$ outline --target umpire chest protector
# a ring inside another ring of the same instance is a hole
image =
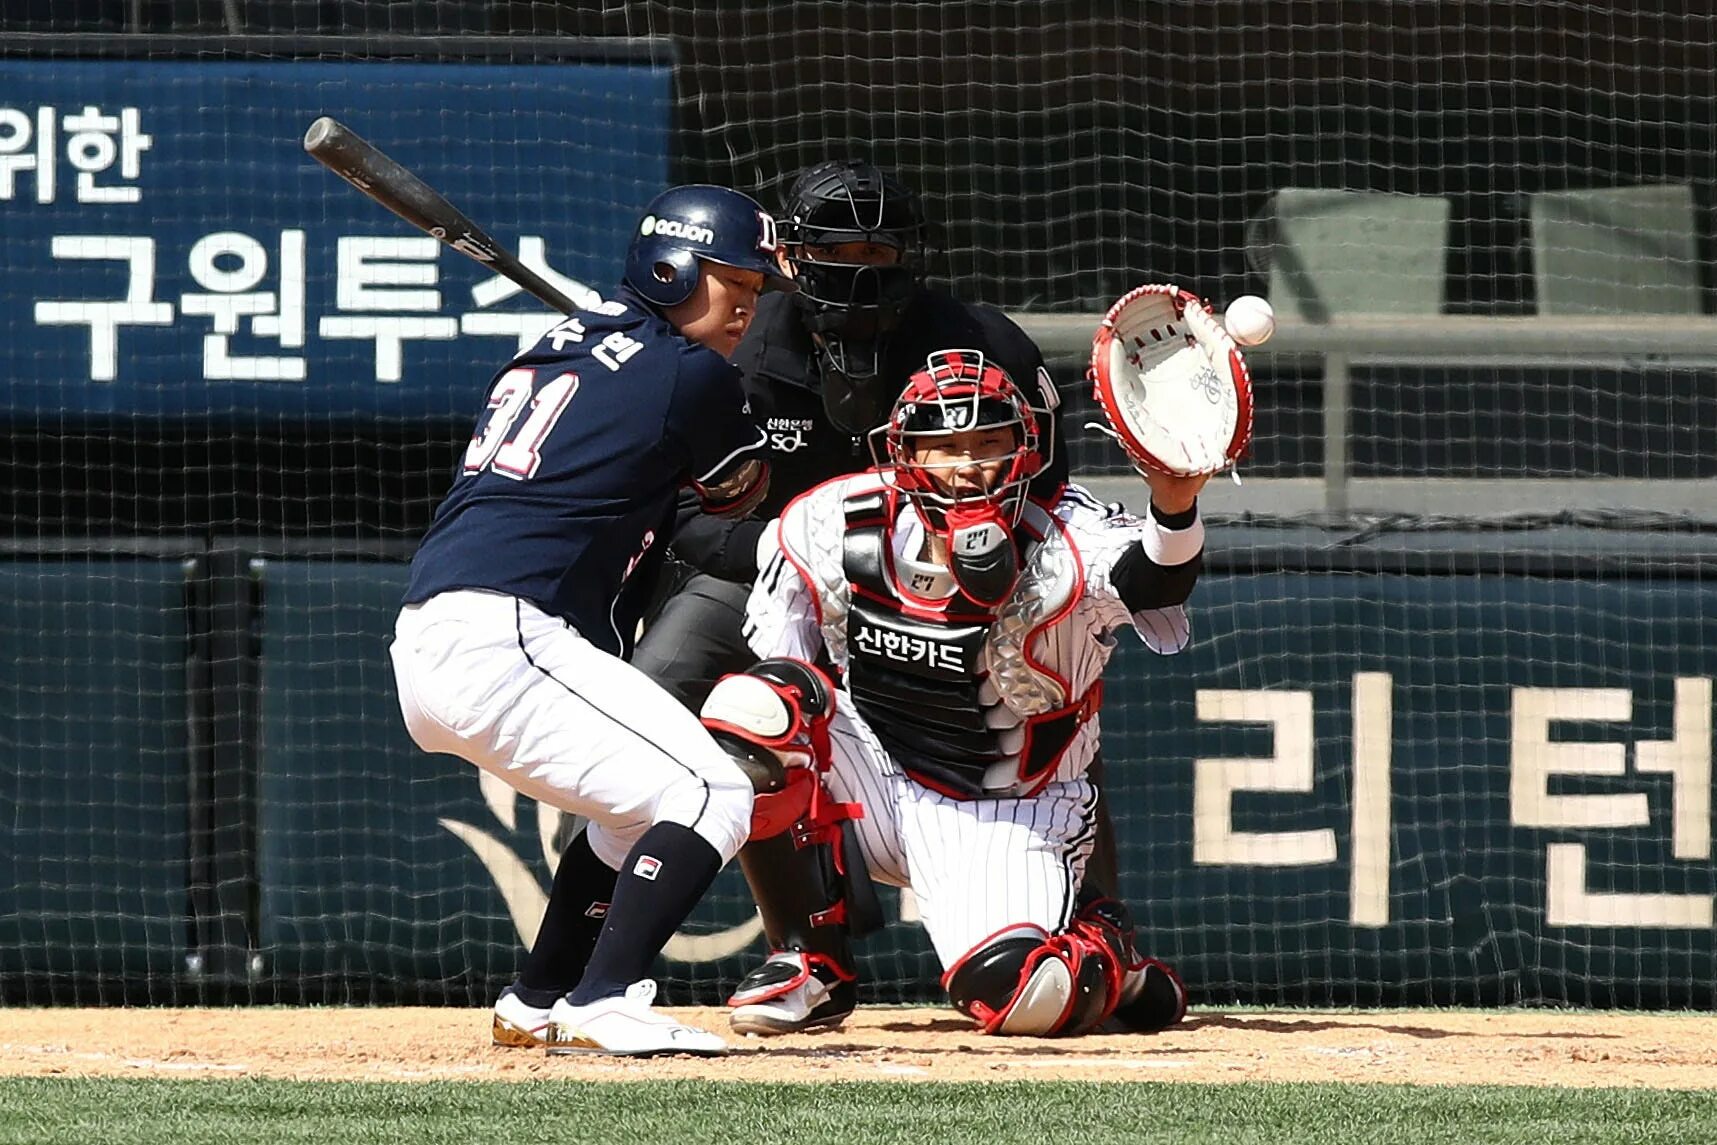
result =
[[[959,592],[934,598],[903,584],[889,529],[904,505],[896,490],[884,486],[850,494],[843,502],[845,529],[839,563],[850,595],[844,626],[847,688],[858,711],[897,764],[917,781],[956,798],[1005,798],[1029,795],[1048,783],[1077,731],[1097,710],[1100,686],[1070,698],[1066,681],[1032,660],[1027,652],[1037,634],[1066,617],[1083,594],[1083,573],[1055,518],[1031,502],[1016,534],[1023,570],[1011,595],[998,608],[986,609]]]

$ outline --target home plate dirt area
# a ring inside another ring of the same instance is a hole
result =
[[[243,1009],[0,1009],[0,1076],[240,1077],[370,1081],[587,1079],[592,1080],[724,1079],[768,1082],[1042,1080],[1139,1080],[1193,1082],[1344,1082],[1717,1088],[1717,1015],[1561,1011],[1193,1012],[1182,1026],[1156,1036],[1098,1035],[1066,1040],[985,1037],[945,1010],[864,1008],[837,1031],[766,1039],[734,1038],[735,1053],[722,1059],[662,1058],[633,1061],[594,1056],[562,1057],[490,1046],[488,1010],[435,1009],[251,1008]],[[686,1009],[673,1012],[706,1028],[726,1031],[724,1011]]]
[[[836,1031],[771,1039],[733,1039],[734,1053],[719,1060],[664,1056],[637,1062],[596,1056],[562,1057],[490,1045],[487,1009],[0,1009],[0,1076],[257,1076],[334,1081],[523,1081],[558,1077],[590,1080],[881,1081],[1080,1080],[1094,1081],[1366,1081],[1412,1085],[1573,1085],[1577,1087],[1717,1088],[1717,1016],[1596,1013],[1589,1011],[1260,1011],[1192,1013],[1181,1026],[1152,1037],[1105,1035],[1062,1040],[986,1037],[940,1009],[863,1009]],[[726,1030],[720,1009],[677,1009],[676,1014],[712,1030]]]

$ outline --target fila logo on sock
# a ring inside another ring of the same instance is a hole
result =
[[[604,918],[608,912],[610,904],[606,902],[592,902],[584,913],[585,917],[596,919]]]
[[[635,864],[633,870],[634,875],[650,881],[655,881],[662,866],[662,862],[653,856],[644,855],[639,858]]]

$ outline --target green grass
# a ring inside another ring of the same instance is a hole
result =
[[[740,1083],[297,1083],[293,1082],[0,1079],[0,1142],[193,1145],[404,1142],[414,1145],[505,1145],[555,1141],[649,1145],[897,1145],[1090,1145],[1097,1142],[1359,1145],[1367,1143],[1672,1143],[1717,1142],[1717,1093],[1642,1091],[1309,1085],[1065,1084],[1056,1083],[768,1085]]]

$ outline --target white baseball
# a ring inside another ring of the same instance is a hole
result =
[[[1231,302],[1224,313],[1224,326],[1237,343],[1243,346],[1255,346],[1263,343],[1271,337],[1275,328],[1274,312],[1268,301],[1258,295],[1242,295]]]

